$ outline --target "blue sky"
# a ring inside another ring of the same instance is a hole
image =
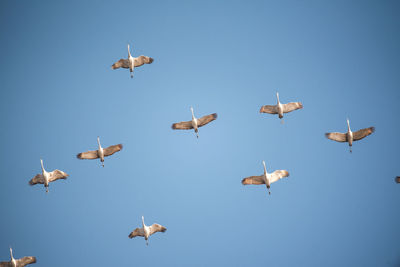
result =
[[[399,226],[400,186],[394,183],[394,177],[400,174],[398,155],[400,60],[399,18],[400,4],[395,1],[117,1],[110,2],[52,1],[1,1],[0,6],[0,48],[2,52],[0,104],[2,152],[0,175],[0,211],[2,215],[0,235],[0,260],[9,260],[8,246],[12,246],[16,257],[35,255],[38,260],[37,266],[378,266],[396,266],[400,265]],[[347,145],[327,140],[323,133],[330,131],[345,131],[348,116],[352,130],[376,126],[374,134],[354,144],[351,155]],[[262,174],[262,160],[266,161],[268,172],[283,168],[290,172],[290,177],[273,184],[270,197],[264,186],[241,186],[241,178]],[[122,151],[106,159],[104,168],[96,161],[78,161],[75,154],[95,148],[98,135],[103,146],[123,143]],[[198,140],[192,131],[173,131],[170,127],[172,123],[190,119],[190,105],[198,117],[216,112],[219,119],[200,129]],[[40,157],[47,170],[60,169],[70,174],[67,180],[52,183],[48,195],[42,186],[29,187],[28,181],[40,171]],[[155,58],[153,64],[136,68],[134,79],[129,78],[129,70],[111,70],[110,65],[127,55],[128,42],[135,56],[146,55]],[[275,103],[277,90],[282,102],[302,101],[304,108],[286,115],[282,126],[277,116],[258,113],[262,105]],[[147,224],[160,223],[168,228],[167,233],[152,235],[148,247],[143,239],[128,239],[129,232],[140,225],[142,214]]]

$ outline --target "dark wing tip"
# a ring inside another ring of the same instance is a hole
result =
[[[149,64],[150,64],[155,60],[153,58],[149,57]]]
[[[34,185],[34,184],[32,180],[31,180],[27,183],[32,186]]]
[[[245,181],[246,179],[247,178],[243,178],[241,182],[243,184],[241,185],[246,185]]]
[[[300,109],[303,108],[303,104],[301,102],[297,102],[299,103],[299,107]]]
[[[329,138],[330,134],[331,133],[325,133],[325,137],[328,138]]]
[[[166,232],[167,228],[166,227],[162,227],[161,230],[161,232]]]
[[[371,133],[374,133],[375,131],[375,127],[370,127]]]
[[[263,106],[261,107],[259,112],[262,113],[263,109]]]
[[[122,144],[118,144],[117,146],[118,146],[121,151],[123,147],[123,145]]]
[[[400,183],[400,176],[397,176],[395,179],[396,183]]]
[[[175,124],[172,124],[171,128],[174,129],[176,129],[176,124],[178,123],[173,123]]]
[[[133,237],[133,232],[131,232],[128,237],[132,239],[134,236]]]
[[[214,119],[217,119],[218,116],[217,113],[213,113],[212,115]]]
[[[76,154],[78,155],[76,156],[78,159],[82,159],[82,153],[78,153],[80,154]]]

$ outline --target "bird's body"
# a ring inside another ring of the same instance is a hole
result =
[[[249,185],[253,184],[254,185],[258,185],[265,184],[267,188],[269,194],[271,194],[270,192],[270,188],[271,184],[281,179],[282,178],[287,177],[289,176],[289,172],[285,170],[277,170],[272,173],[267,173],[265,162],[263,161],[264,170],[264,174],[259,176],[251,176],[243,179],[242,182],[243,185]]]
[[[65,179],[69,176],[66,173],[57,169],[51,172],[47,172],[44,168],[43,164],[43,160],[41,158],[41,165],[42,173],[37,175],[29,181],[30,186],[31,185],[40,184],[44,184],[44,185],[46,189],[46,193],[48,193],[49,189],[49,183],[55,181],[59,179]]]
[[[352,132],[350,128],[349,121],[347,118],[347,124],[348,128],[346,133],[333,132],[327,133],[325,135],[328,139],[339,142],[348,142],[351,154],[352,150],[353,141],[358,141],[371,134],[375,131],[375,127],[371,127],[359,130],[355,132]]]
[[[172,129],[176,130],[177,129],[183,130],[194,129],[194,130],[198,139],[199,136],[198,133],[198,128],[203,126],[209,123],[217,118],[217,114],[215,113],[208,115],[202,117],[198,119],[194,116],[194,112],[192,107],[191,106],[192,120],[190,121],[186,121],[172,124]]]
[[[275,105],[266,105],[261,107],[260,112],[261,113],[278,114],[279,118],[282,119],[284,113],[288,113],[295,110],[303,108],[303,106],[301,102],[293,102],[285,104],[282,104],[279,99],[279,94],[278,91],[276,94],[277,98],[277,104]]]
[[[10,252],[11,260],[8,262],[0,262],[0,267],[23,267],[29,264],[36,263],[36,258],[31,256],[27,256],[20,259],[15,259],[13,256],[12,252],[12,248],[10,248]]]
[[[113,154],[119,151],[123,148],[122,144],[114,145],[110,146],[106,148],[102,148],[99,137],[97,137],[98,146],[98,150],[89,151],[80,153],[77,156],[78,159],[95,159],[100,158],[101,163],[104,168],[104,158]]]
[[[112,65],[112,69],[125,68],[129,68],[131,74],[131,78],[133,78],[133,76],[134,68],[137,67],[141,66],[144,64],[151,64],[154,60],[153,58],[141,55],[142,56],[137,57],[133,57],[130,52],[130,48],[128,43],[128,58],[126,59],[121,59],[117,62]]]
[[[148,240],[151,235],[157,232],[164,232],[167,230],[164,226],[157,224],[156,223],[150,226],[145,225],[144,221],[144,217],[142,215],[142,226],[141,228],[137,228],[133,231],[130,233],[129,238],[131,238],[131,239],[135,237],[140,236],[144,237],[146,241],[147,246],[148,244]]]

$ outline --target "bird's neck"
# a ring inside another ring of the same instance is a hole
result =
[[[99,151],[100,150],[102,149],[99,138],[97,139]]]
[[[348,132],[352,132],[351,131],[349,123],[349,120],[347,120]]]
[[[43,161],[41,159],[41,165],[42,173],[45,173],[46,172],[43,165]]]

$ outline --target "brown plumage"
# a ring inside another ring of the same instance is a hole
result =
[[[151,64],[154,60],[153,58],[141,55],[140,57],[134,58],[134,67],[138,67],[143,65],[146,64]],[[128,59],[121,59],[112,65],[112,69],[125,68],[130,68]]]
[[[327,133],[325,134],[326,138],[339,142],[347,142],[347,133],[331,132],[333,133]]]
[[[288,113],[295,110],[303,108],[303,106],[301,102],[292,102],[285,104],[280,103],[279,99],[279,95],[280,94],[276,93],[277,99],[277,104],[275,105],[265,105],[260,108],[260,113],[277,114],[278,114],[281,119],[283,118],[283,114],[286,113]]]
[[[260,175],[262,176],[251,176],[243,179],[242,182],[243,185],[258,185],[265,184],[264,177],[264,175]]]
[[[197,119],[198,127],[201,127],[211,122],[216,119],[217,119],[217,115],[216,113],[212,113],[214,114],[207,115]],[[178,129],[185,130],[189,129],[193,129],[192,121],[183,121],[185,122],[181,122],[172,124],[171,128],[175,130]]]
[[[95,151],[90,151],[79,153],[77,156],[78,159],[95,159],[99,158],[98,150],[93,150]],[[123,146],[122,144],[117,144],[119,145],[113,145],[103,149],[104,153],[104,156],[108,156],[112,155],[117,152],[121,150],[122,150]]]
[[[149,227],[150,230],[149,235],[150,236],[153,234],[157,232],[164,232],[167,230],[166,227],[163,226],[159,224],[154,224],[150,226]],[[131,238],[131,239],[138,236],[144,237],[145,236],[143,228],[137,228],[129,234],[129,238]]]
[[[362,129],[355,132],[353,132],[353,140],[355,141],[360,140],[367,136],[371,134],[375,131],[375,127],[370,127],[368,128]]]
[[[36,257],[31,256],[27,256],[20,259],[16,260],[16,267],[23,267],[29,264],[37,263],[36,262]],[[0,267],[13,267],[11,260],[10,262],[0,262]]]
[[[49,182],[51,182],[55,181],[59,179],[67,179],[68,176],[70,176],[66,173],[57,169],[51,172],[48,172],[49,176]],[[33,178],[29,181],[30,186],[31,185],[39,184],[43,184],[45,183],[44,178],[42,174],[38,174]]]

